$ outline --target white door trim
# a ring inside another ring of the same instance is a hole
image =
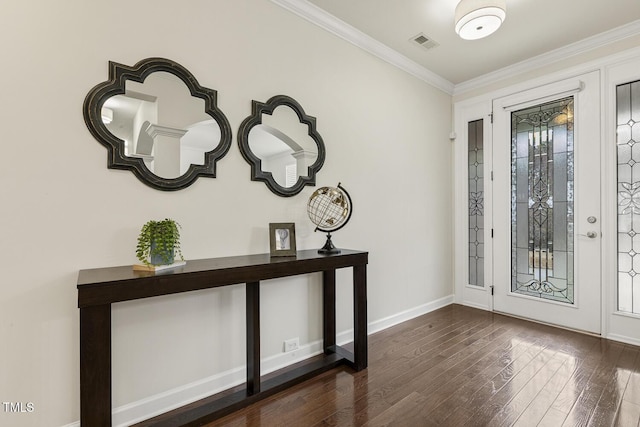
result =
[[[601,240],[600,236],[601,218],[600,189],[601,138],[600,123],[600,72],[593,72],[494,100],[494,163],[494,194],[496,194],[493,213],[495,234],[494,243],[494,274],[495,286],[494,309],[522,317],[597,334],[601,334]],[[575,102],[575,157],[574,248],[575,299],[572,305],[520,295],[511,291],[511,139],[510,131],[511,112],[573,95]],[[597,234],[595,238],[581,237],[594,229]],[[588,216],[594,216],[597,223],[591,224],[586,221]]]
[[[454,149],[454,162],[456,172],[454,176],[454,269],[455,299],[457,303],[486,310],[493,310],[490,286],[493,284],[492,257],[493,252],[491,237],[492,220],[491,216],[492,190],[490,178],[490,172],[492,168],[491,156],[486,154],[492,152],[491,102],[483,102],[464,105],[456,105],[454,116],[456,125]],[[467,128],[469,121],[484,120],[483,133],[484,173],[484,262],[485,266],[484,279],[485,287],[469,286],[469,235],[468,226],[469,216],[468,193],[468,135]]]

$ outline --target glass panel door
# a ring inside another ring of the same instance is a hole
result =
[[[573,112],[574,101],[572,96],[563,99],[511,112],[511,224],[512,266],[511,291],[519,294],[566,303],[574,304],[573,261]]]
[[[579,76],[493,100],[494,119],[492,161],[494,174],[493,189],[493,244],[494,310],[543,322],[595,333],[601,330],[601,229],[600,172],[602,159],[600,137],[600,82],[598,71]]]

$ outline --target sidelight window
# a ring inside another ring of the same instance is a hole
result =
[[[616,114],[617,174],[618,210],[617,232],[618,248],[618,310],[625,312],[640,314],[640,254],[640,198],[640,143],[640,81],[617,85],[616,98],[617,110]]]
[[[469,284],[473,286],[484,287],[484,200],[483,181],[484,173],[483,150],[483,120],[477,120],[468,123],[468,175],[469,179],[468,192],[469,219],[468,223],[469,227]]]

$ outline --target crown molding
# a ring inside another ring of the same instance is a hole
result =
[[[640,34],[640,19],[630,23],[562,47],[455,85],[451,82],[408,58],[306,0],[270,0],[274,3],[389,63],[399,68],[433,86],[451,95],[457,95],[498,82],[504,79],[533,69],[537,69],[576,55]]]
[[[454,93],[454,84],[371,37],[306,0],[270,0],[274,3],[364,50],[450,95]]]
[[[562,47],[486,74],[481,76],[455,85],[453,94],[458,95],[471,90],[492,84],[509,77],[523,73],[532,69],[538,69],[567,58],[578,55],[615,42],[640,34],[640,19],[630,23]]]

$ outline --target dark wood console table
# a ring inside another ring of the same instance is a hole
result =
[[[298,251],[296,257],[280,258],[264,254],[188,261],[186,265],[169,271],[153,272],[133,271],[132,266],[81,270],[78,277],[78,306],[80,310],[80,379],[81,425],[86,427],[111,426],[112,403],[111,342],[111,304],[120,302],[237,284],[246,283],[246,332],[247,382],[241,390],[217,399],[205,399],[146,421],[139,425],[169,426],[200,425],[223,416],[341,364],[346,364],[357,371],[367,368],[367,315],[366,278],[367,252],[348,250],[336,255],[319,255],[316,250]],[[306,364],[261,382],[260,365],[260,296],[259,281],[263,280],[310,273],[323,272],[323,340],[324,356],[321,360]],[[354,311],[354,352],[336,345],[335,289],[337,268],[353,267]]]

